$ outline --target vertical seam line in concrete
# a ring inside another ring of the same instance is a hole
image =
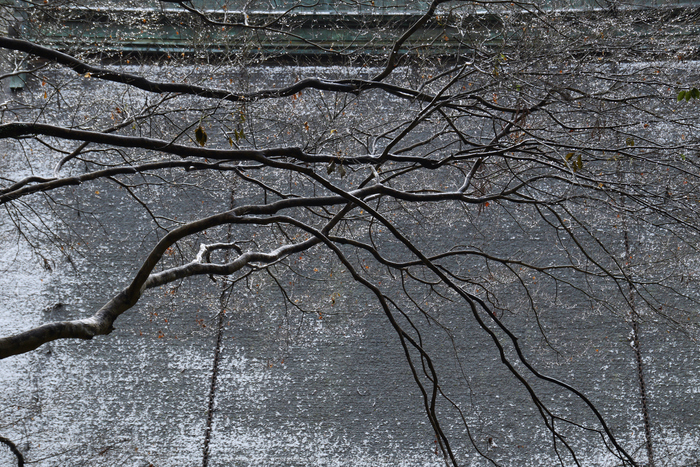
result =
[[[221,345],[223,330],[223,321],[224,311],[222,302],[222,307],[219,311],[218,322],[217,337],[212,370],[210,389],[208,399],[208,404],[204,443],[203,450],[203,458],[202,467],[208,467],[209,453],[215,401],[219,363],[221,351]]]
[[[208,467],[209,463],[210,447],[211,438],[215,405],[215,400],[217,389],[217,382],[222,343],[225,308],[225,288],[221,293],[219,303],[220,303],[218,316],[217,329],[217,336],[212,368],[210,388],[208,398],[208,405],[203,450],[202,467]],[[233,209],[235,202],[233,189],[230,195],[230,209]],[[231,226],[229,223],[227,234],[227,241],[231,242]],[[225,254],[225,263],[229,260],[228,249]]]
[[[636,318],[633,322],[633,335],[639,381],[643,420],[646,440],[646,446],[649,464],[649,467],[655,467],[653,452],[652,437],[651,432],[650,419],[648,410],[646,389],[643,368],[643,361],[640,348],[638,325]]]
[[[636,359],[642,412],[645,437],[645,445],[647,453],[649,467],[655,467],[650,420],[648,408],[645,381],[643,369],[643,361],[640,346],[638,318],[634,297],[634,289],[628,279],[628,283],[629,301],[631,312],[633,347]],[[625,261],[629,261],[631,257],[628,232],[628,228],[625,218],[624,223],[624,234],[625,250],[626,256]]]

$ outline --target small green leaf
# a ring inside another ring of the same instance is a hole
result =
[[[692,99],[693,98],[696,99],[700,98],[700,91],[698,88],[694,88],[690,91]]]
[[[687,92],[683,90],[679,92],[677,96],[677,102],[679,102],[685,98],[686,93]]]
[[[631,147],[635,145],[634,139],[630,137],[629,136],[626,140],[626,145]]]
[[[580,154],[579,154],[574,162],[573,161],[572,167],[574,172],[578,172],[577,171],[582,169],[583,167],[582,158]]]
[[[575,153],[573,152],[569,152],[571,153],[567,153],[565,157],[566,161],[569,161],[574,155],[575,157]]]
[[[202,126],[200,125],[195,131],[195,137],[197,142],[202,146],[204,146],[208,138],[206,132]]]
[[[346,175],[346,171],[342,163],[341,162],[338,166],[338,171],[340,175],[341,179],[342,178]]]
[[[329,164],[327,168],[327,174],[330,175],[335,170],[336,164],[335,160],[332,160]]]

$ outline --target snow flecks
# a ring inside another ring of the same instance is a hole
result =
[[[253,429],[243,426],[228,429],[228,437],[218,440],[215,458],[220,459],[218,463],[212,464],[222,466],[228,463],[252,466],[282,465],[287,466],[305,466],[309,465],[329,467],[336,467],[352,465],[361,467],[406,466],[437,466],[444,465],[440,457],[420,446],[415,446],[411,449],[386,440],[386,452],[377,452],[358,445],[343,435],[336,433],[334,427],[283,426],[272,429]]]
[[[39,259],[26,243],[12,234],[14,227],[5,216],[0,216],[0,334],[7,335],[28,329],[42,322],[42,310],[46,309],[50,304],[41,294],[44,283],[50,276],[49,272],[40,266]]]

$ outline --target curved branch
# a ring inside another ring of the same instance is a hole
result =
[[[280,222],[299,224],[286,216],[258,217],[243,217],[248,214],[271,214],[282,209],[295,206],[333,204],[344,201],[339,197],[302,199],[286,199],[262,206],[242,206],[235,209],[183,225],[170,232],[161,239],[146,258],[129,286],[124,289],[110,300],[91,317],[77,320],[48,323],[20,333],[0,339],[0,359],[34,350],[43,344],[59,339],[80,339],[89,340],[96,336],[109,334],[114,330],[113,325],[118,317],[136,304],[145,290],[186,277],[203,274],[230,274],[253,262],[273,262],[288,254],[313,247],[318,242],[308,241],[280,248],[270,253],[251,253],[242,255],[235,261],[227,265],[203,264],[196,262],[154,274],[152,272],[169,247],[184,238],[220,225],[236,223],[268,224]],[[331,223],[338,222],[334,218]]]
[[[21,452],[15,444],[9,439],[0,435],[0,442],[6,445],[15,456],[17,459],[17,467],[24,467],[24,457]]]
[[[420,28],[431,19],[436,9],[439,5],[448,1],[449,0],[433,0],[425,14],[398,39],[394,44],[388,58],[387,63],[383,71],[374,77],[372,81],[381,81],[387,77],[395,69],[398,64],[399,54],[400,49],[405,42]]]
[[[217,163],[207,163],[191,161],[166,161],[134,166],[125,166],[110,168],[71,177],[57,178],[28,177],[0,191],[0,205],[33,193],[50,191],[59,188],[72,185],[78,185],[84,182],[121,175],[141,173],[170,168],[182,168],[186,170],[214,170],[218,171],[235,170],[235,168]]]
[[[289,86],[261,90],[250,92],[214,88],[190,84],[153,81],[141,76],[94,66],[65,53],[24,40],[0,36],[0,48],[19,51],[65,66],[86,77],[124,84],[153,93],[168,93],[194,95],[202,98],[217,99],[233,102],[251,102],[259,100],[289,97],[308,89],[323,91],[355,94],[372,89],[378,89],[397,97],[428,102],[435,100],[435,96],[422,91],[379,81],[354,78],[350,79],[328,80],[317,78],[305,78]],[[464,103],[457,106],[448,102],[455,99],[472,99],[488,108],[514,113],[517,109],[498,106],[470,92],[437,100],[446,103],[447,107],[464,108]]]
[[[230,274],[253,262],[273,262],[290,253],[309,248],[319,242],[305,242],[301,244],[282,247],[270,253],[249,252],[243,254],[231,263],[225,265],[203,264],[196,261],[180,267],[153,274],[151,272],[167,248],[183,237],[223,223],[233,222],[234,218],[227,213],[205,220],[191,223],[166,235],[148,257],[130,285],[110,300],[91,317],[83,319],[48,323],[14,335],[0,339],[0,359],[34,350],[45,343],[60,339],[78,339],[89,340],[98,335],[106,335],[115,330],[113,326],[118,317],[136,304],[144,291],[182,278],[205,274]],[[257,223],[266,223],[279,222],[280,218],[273,217],[265,219],[237,219]]]
[[[187,146],[154,138],[110,134],[93,131],[67,128],[47,124],[23,122],[0,124],[0,138],[20,138],[26,136],[40,134],[70,140],[88,142],[121,147],[145,149],[184,157],[198,157],[212,160],[269,162],[269,158],[290,158],[310,164],[316,164],[329,163],[338,159],[336,155],[326,154],[313,155],[305,152],[300,147],[285,147],[262,149],[215,149],[193,146]],[[439,166],[438,162],[424,157],[404,156],[393,154],[388,154],[386,160],[419,164],[424,167],[435,168]],[[368,155],[343,158],[343,164],[375,164],[380,160],[380,156]]]
[[[157,93],[178,93],[195,95],[201,97],[219,99],[235,102],[247,102],[261,99],[291,96],[307,88],[329,91],[345,92],[356,93],[358,89],[353,85],[312,78],[305,79],[285,88],[263,90],[250,93],[240,93],[230,90],[211,88],[181,83],[173,83],[152,81],[140,76],[123,72],[119,72],[90,65],[70,55],[28,41],[0,36],[0,47],[10,50],[21,51],[65,66],[84,76],[124,84],[150,92]]]
[[[266,23],[261,25],[249,24],[246,20],[242,23],[231,23],[213,20],[200,11],[186,4],[183,0],[171,1],[177,3],[183,8],[188,11],[195,14],[208,24],[221,27],[236,27],[259,31],[266,31],[291,37],[325,52],[335,55],[344,55],[340,52],[323,46],[301,35],[288,31],[272,27],[272,25],[278,22],[289,15],[293,10],[304,7],[304,5],[296,5],[281,13]],[[168,2],[172,0],[160,0]]]

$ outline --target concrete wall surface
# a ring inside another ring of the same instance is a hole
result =
[[[0,361],[0,434],[13,440],[31,464],[42,467],[75,466],[435,466],[444,464],[399,340],[373,295],[353,281],[347,270],[324,249],[316,248],[232,283],[201,277],[149,290],[137,305],[119,318],[112,333],[89,341],[54,341],[30,353]],[[89,316],[129,282],[149,250],[164,233],[157,222],[186,221],[236,206],[263,202],[261,192],[233,173],[206,174],[173,169],[156,178],[120,178],[130,189],[108,180],[85,183],[8,205],[0,213],[0,335],[5,336],[46,322]],[[583,284],[572,274],[573,287],[556,286],[539,275],[529,283],[539,314],[528,313],[527,297],[507,272],[476,262],[458,265],[463,272],[488,281],[501,319],[516,333],[525,353],[539,370],[576,386],[594,402],[624,446],[643,464],[646,459],[637,363],[630,339],[631,328],[624,304],[615,297],[615,285],[601,277]],[[461,408],[461,413],[442,398],[437,409],[461,465],[493,465],[474,450],[471,440],[500,466],[557,466],[557,454],[528,393],[504,367],[491,340],[449,292],[411,285],[410,293],[426,308],[429,317],[401,301],[422,331],[423,344],[433,357],[444,393]],[[639,328],[657,466],[695,465],[700,456],[700,365],[696,335],[658,313],[642,309]],[[423,206],[409,212],[414,225],[398,224],[427,252],[459,244],[517,258],[566,258],[567,252],[530,207],[492,206],[448,209]],[[326,135],[335,130],[345,138],[404,118],[416,105],[399,100],[358,99],[342,102],[311,91],[292,101],[253,104],[245,110],[258,135],[296,143],[306,125]],[[62,104],[49,118],[58,123],[109,115],[108,108],[143,108],[145,95],[116,85],[75,80],[69,71],[53,71],[52,82],[62,82]],[[242,71],[202,66],[197,73],[220,85],[233,81],[255,86],[288,84],[307,76],[370,76],[378,70],[335,67],[258,67]],[[62,155],[33,140],[0,141],[0,178],[18,180],[30,175],[49,176]],[[580,399],[533,378],[529,383],[562,415],[592,426],[596,422]],[[601,444],[600,436],[561,424],[586,466],[620,465]],[[287,241],[273,228],[237,225],[225,234],[238,240],[273,247]],[[45,97],[41,83],[33,83],[21,93],[5,95],[30,115]],[[624,232],[606,216],[594,224],[612,248],[622,251]],[[192,73],[191,69],[142,65],[122,69],[162,79]],[[309,192],[299,181],[269,170],[260,178],[283,191]],[[635,255],[651,254],[656,233],[642,230],[629,233]],[[401,279],[371,264],[373,277],[391,294],[402,288]],[[170,252],[172,265],[197,253],[200,237]],[[670,278],[682,266],[693,271],[694,255],[659,265]],[[400,259],[406,251],[391,245],[384,232],[376,235],[386,254]],[[697,282],[688,278],[673,285],[693,300],[697,295]],[[73,160],[65,173],[83,173],[87,166]],[[12,465],[12,454],[0,447],[0,465]],[[414,80],[421,70],[400,69],[401,79]],[[211,145],[227,145],[210,127]],[[171,105],[191,111],[186,97]],[[70,152],[78,143],[59,143]],[[124,151],[124,157],[141,157],[141,153]]]

